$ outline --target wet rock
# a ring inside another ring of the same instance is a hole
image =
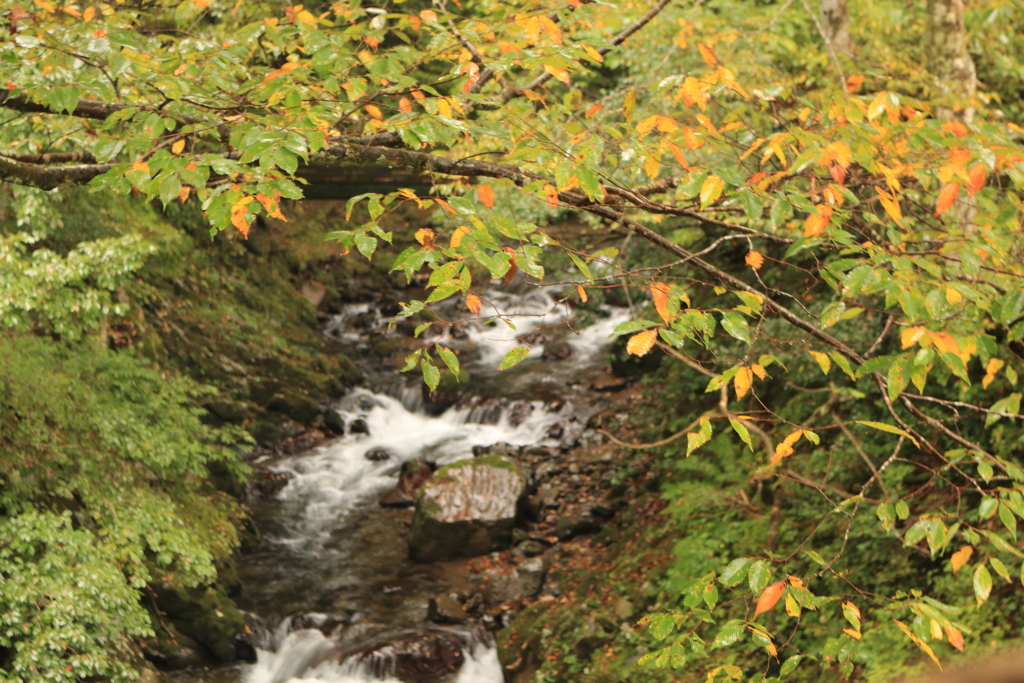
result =
[[[473,459],[457,462],[440,469],[424,484],[417,497],[416,508],[409,537],[410,557],[420,561],[444,561],[462,557],[471,557],[510,547],[517,509],[527,490],[527,479],[515,462],[505,457],[492,454]]]
[[[504,442],[500,442],[486,446],[474,446],[472,450],[474,457],[479,457],[488,454],[493,454],[508,457],[517,457],[520,453],[521,447]]]
[[[594,381],[591,386],[591,390],[598,392],[613,392],[625,389],[628,385],[628,380],[617,377],[607,375],[603,375]]]
[[[534,597],[539,593],[542,587],[547,570],[547,563],[542,557],[535,557],[521,561],[510,570],[504,568],[490,571],[477,579],[480,584],[481,592],[488,603],[495,604],[506,603],[518,597]]]
[[[275,395],[267,405],[268,409],[281,413],[301,423],[307,423],[312,421],[320,411],[320,406],[315,400],[303,394],[296,392],[288,392]]]
[[[537,330],[526,334],[519,338],[519,342],[531,346],[544,344],[550,339],[545,335],[541,331]]]
[[[567,342],[562,342],[545,346],[543,354],[543,358],[549,360],[565,360],[571,358],[574,354],[574,348]]]
[[[249,404],[242,401],[237,401],[225,399],[215,399],[204,406],[208,411],[214,415],[227,422],[242,422],[249,414]]]
[[[157,606],[171,622],[176,631],[191,638],[208,649],[213,656],[222,661],[236,661],[238,657],[235,640],[238,635],[246,630],[245,619],[222,590],[214,587],[188,589],[164,583],[154,584]]]
[[[461,623],[466,621],[470,618],[461,604],[456,600],[448,596],[438,596],[440,597],[430,599],[428,606],[428,620],[437,623]]]
[[[422,384],[423,398],[428,413],[435,415],[458,403],[465,393],[469,386],[470,376],[467,371],[461,369],[457,376],[444,368],[440,374],[439,383],[432,393],[425,383]]]
[[[555,523],[554,534],[560,541],[565,541],[582,534],[595,533],[601,530],[601,523],[588,511],[576,515],[572,515],[560,517]]]
[[[308,449],[322,442],[327,438],[323,431],[316,429],[310,429],[294,437],[294,444],[297,449],[302,450]]]
[[[375,675],[382,678],[386,676],[393,677],[408,683],[425,683],[429,681],[444,680],[454,676],[465,662],[461,646],[454,636],[443,634],[427,634],[414,636],[366,648],[358,655],[359,659],[368,665]]]
[[[396,487],[382,496],[379,501],[381,506],[400,508],[414,506],[416,495],[425,482],[429,479],[433,472],[433,468],[427,463],[423,461],[408,461],[402,465],[402,469],[399,478],[399,482]]]
[[[322,414],[323,420],[323,425],[329,429],[335,434],[339,436],[345,434],[345,421],[339,412],[333,409],[328,409]]]
[[[564,406],[565,402],[561,400],[553,400],[546,404],[544,408],[545,412],[553,413],[560,412]]]
[[[248,490],[253,494],[265,497],[273,497],[283,489],[287,484],[290,478],[287,473],[257,468],[253,474],[249,484]]]
[[[364,395],[360,395],[357,400],[356,404],[359,410],[365,412],[369,412],[379,404],[370,396]]]
[[[530,403],[522,401],[516,401],[511,407],[508,414],[508,421],[511,426],[516,427],[525,422],[534,411],[534,406]]]
[[[143,639],[139,642],[144,658],[162,671],[174,671],[201,666],[209,661],[204,655],[206,650],[192,639],[184,636],[178,636],[172,637],[164,635],[164,637]]]
[[[554,439],[559,439],[563,436],[564,428],[561,423],[557,423],[548,428],[547,437]]]
[[[364,458],[373,462],[379,462],[391,459],[393,457],[393,453],[388,449],[384,447],[376,447],[369,450],[364,453]]]
[[[513,551],[513,554],[529,558],[538,556],[544,553],[546,546],[538,540],[528,539],[519,544]]]
[[[399,348],[398,344],[394,340],[386,339],[382,339],[375,344],[372,348],[371,353],[378,358],[390,358]]]
[[[450,328],[450,337],[455,340],[463,340],[468,339],[469,336],[467,331],[463,327],[456,325]]]
[[[359,418],[353,420],[349,426],[349,434],[364,434],[369,435],[370,433],[369,427],[365,419]]]

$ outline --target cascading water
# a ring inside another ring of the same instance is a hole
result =
[[[460,350],[474,379],[486,378],[472,389],[479,397],[432,416],[424,412],[420,385],[397,380],[393,372],[370,379],[377,392],[358,388],[345,397],[337,409],[346,425],[346,435],[309,452],[264,464],[289,476],[288,484],[272,500],[254,501],[252,509],[263,535],[263,551],[247,556],[240,569],[244,586],[238,605],[278,627],[268,632],[255,664],[221,680],[242,680],[246,683],[285,683],[292,681],[348,683],[395,680],[383,669],[351,655],[359,645],[424,628],[427,601],[443,584],[431,566],[407,563],[400,513],[376,505],[377,495],[395,486],[402,463],[419,458],[442,465],[473,456],[473,447],[503,442],[516,446],[559,445],[551,430],[555,423],[584,425],[589,411],[580,401],[586,388],[570,389],[588,371],[600,367],[613,328],[628,317],[625,311],[609,309],[591,325],[577,332],[565,324],[566,312],[541,289],[522,296],[493,294],[486,297],[514,320],[515,331],[503,323],[471,326],[459,340],[447,334],[436,341]],[[488,634],[460,632],[464,658],[456,683],[497,683],[503,679],[495,650],[487,645]],[[353,346],[364,342],[352,324],[375,313],[367,304],[356,304],[330,322],[326,333]],[[525,339],[535,348],[514,373],[497,374],[494,368],[506,352]],[[545,343],[570,344],[571,356],[556,363],[543,360]],[[378,316],[367,325],[377,328],[387,325]],[[525,400],[542,394],[545,400]]]

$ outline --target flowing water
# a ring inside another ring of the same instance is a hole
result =
[[[350,655],[366,645],[442,629],[462,643],[464,658],[457,683],[500,683],[502,675],[490,634],[466,628],[456,632],[426,622],[427,600],[465,581],[465,562],[421,564],[408,561],[405,534],[411,511],[380,508],[377,497],[395,486],[402,462],[421,458],[441,465],[473,456],[473,447],[505,442],[516,446],[557,445],[579,437],[595,407],[588,391],[591,379],[600,373],[613,328],[628,317],[622,309],[607,309],[589,326],[578,330],[572,314],[539,289],[520,296],[496,294],[484,298],[507,314],[516,329],[500,321],[432,339],[458,351],[469,373],[472,398],[439,412],[424,403],[420,381],[385,369],[367,368],[367,387],[351,391],[336,407],[348,426],[345,435],[303,454],[259,463],[289,476],[288,484],[273,498],[252,500],[251,509],[263,536],[259,549],[243,557],[239,567],[243,590],[235,602],[266,625],[260,633],[257,663],[214,671],[179,674],[176,679],[193,683],[285,683],[292,681],[347,683],[394,680],[388,661],[358,661]],[[369,304],[355,304],[329,322],[326,333],[347,345],[353,358],[369,357],[366,333],[356,328],[355,321],[374,317],[371,328],[387,327]],[[499,375],[495,368],[503,356],[525,337],[533,348],[525,362]],[[390,457],[382,461],[370,461],[367,452],[385,448]],[[561,360],[545,359],[545,349],[559,347]]]

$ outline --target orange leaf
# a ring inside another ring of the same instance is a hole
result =
[[[442,199],[437,197],[433,197],[433,200],[438,204],[446,211],[451,214],[455,214],[456,212],[446,201]]]
[[[741,367],[734,376],[733,381],[737,399],[742,399],[752,386],[753,374],[751,368],[745,367]]]
[[[139,161],[134,161],[131,170],[134,171],[139,170],[148,173],[150,172],[150,167],[145,162]]]
[[[772,609],[781,597],[784,591],[786,583],[785,581],[779,581],[768,586],[762,593],[758,600],[755,611],[755,617]]]
[[[183,203],[187,200],[190,195],[192,188],[188,186],[183,186],[179,192],[178,197],[180,202]]]
[[[628,341],[626,347],[627,352],[632,355],[643,356],[650,351],[654,344],[658,334],[657,329],[650,329],[638,333],[632,336]]]
[[[507,287],[516,273],[518,269],[515,252],[514,248],[508,247],[503,247],[502,251],[509,255],[510,259],[510,267],[504,277],[504,285]]]
[[[967,545],[962,547],[951,555],[950,560],[954,574],[967,563],[972,555],[974,550],[972,546]]]
[[[411,101],[405,97],[401,97],[399,104],[399,108],[400,112],[405,113],[412,113],[412,108]]]
[[[598,113],[598,111],[605,106],[601,103],[597,103],[592,106],[586,111],[585,116],[587,119],[591,118]]]
[[[759,378],[763,380],[766,378],[767,374],[765,369],[762,365],[758,364],[752,364],[751,367],[752,372]]]
[[[650,289],[655,307],[662,319],[667,323],[671,321],[671,317],[667,306],[670,288],[668,284],[655,282],[650,285]]]
[[[865,75],[852,75],[847,79],[846,86],[846,91],[851,94],[855,93],[859,90],[865,79]]]
[[[240,199],[232,206],[231,213],[231,223],[243,236],[247,238],[250,226],[250,222],[246,219],[247,211],[247,205],[252,201],[253,197],[247,196]]]
[[[958,650],[962,651],[964,648],[964,638],[960,631],[951,625],[944,628],[948,639],[951,645]]]
[[[435,11],[428,9],[423,9],[419,14],[420,18],[426,22],[437,22],[438,16]]]
[[[952,182],[945,185],[940,192],[938,198],[936,205],[935,215],[939,216],[953,205],[960,190],[960,183]]]
[[[712,49],[708,46],[702,43],[698,45],[698,49],[703,59],[709,67],[713,68],[717,65],[718,61],[717,57]]]
[[[493,209],[495,198],[495,194],[493,188],[487,185],[481,185],[477,187],[478,198],[488,209]]]
[[[604,62],[604,57],[596,50],[590,46],[586,44],[581,44],[583,48],[589,57],[594,61],[600,63]]]
[[[83,13],[83,21],[87,22],[91,21],[94,16],[96,11],[94,7],[88,7]]]
[[[561,31],[556,23],[546,16],[540,16],[539,21],[541,29],[549,36],[556,45],[561,45],[563,44]]]
[[[372,104],[366,104],[365,108],[368,114],[375,119],[380,120],[382,119],[382,113],[380,109],[376,106]]]
[[[958,138],[964,138],[968,134],[968,130],[964,124],[956,121],[949,121],[942,125],[942,130],[946,132],[954,135]]]
[[[185,139],[180,139],[172,144],[171,149],[172,153],[176,154],[180,154],[183,150],[185,146]]]
[[[688,168],[688,164],[681,148],[674,144],[670,144],[669,148],[672,154],[681,167],[685,169]]]
[[[968,195],[972,196],[982,189],[985,183],[986,173],[986,167],[981,163],[977,163],[969,169],[967,187]]]
[[[465,298],[467,308],[475,315],[479,315],[481,310],[481,301],[479,297],[474,294],[467,294]]]
[[[759,270],[763,266],[764,260],[763,255],[756,251],[749,251],[745,258],[745,263],[755,270]]]
[[[907,349],[915,344],[925,335],[927,331],[924,327],[915,326],[913,327],[905,328],[900,334],[902,348]]]
[[[547,205],[551,208],[556,210],[559,206],[558,190],[551,184],[546,184],[543,189],[544,189]]]
[[[584,303],[588,301],[588,296],[586,291],[584,287],[580,285],[577,285],[577,290],[579,295],[581,299]]]

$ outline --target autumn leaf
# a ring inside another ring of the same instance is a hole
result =
[[[647,354],[653,346],[657,338],[658,333],[657,329],[650,329],[638,333],[632,336],[627,342],[626,348],[627,353],[641,357]]]
[[[953,647],[960,651],[964,650],[964,639],[962,633],[957,629],[951,625],[945,626],[945,632],[949,642]]]
[[[968,172],[968,178],[967,187],[968,195],[972,196],[982,189],[985,185],[986,173],[986,167],[981,163],[975,163]]]
[[[754,375],[763,380],[767,377],[766,369],[760,364],[756,363],[750,366],[752,371]]]
[[[435,232],[429,228],[420,228],[414,235],[415,240],[424,246],[425,250],[430,251],[434,251],[434,242]]]
[[[475,315],[479,315],[481,310],[481,300],[476,294],[467,294],[465,298],[466,305],[470,312]]]
[[[412,113],[412,105],[410,100],[405,97],[401,97],[399,103],[399,108],[400,112],[405,113]]]
[[[429,9],[423,9],[419,14],[420,18],[425,22],[437,22],[438,16],[435,11]]]
[[[493,209],[495,200],[495,194],[493,188],[487,185],[481,185],[477,187],[477,195],[481,202],[489,209]]]
[[[543,189],[545,193],[545,200],[549,208],[556,209],[559,207],[559,200],[557,188],[550,184],[545,184]]]
[[[897,620],[893,620],[896,624],[921,650],[927,654],[938,667],[942,671],[942,666],[929,645],[917,636],[903,623]]]
[[[592,106],[587,110],[585,114],[585,118],[589,119],[596,115],[604,105],[601,103],[597,103]]]
[[[709,67],[713,68],[717,65],[718,61],[717,57],[712,48],[702,43],[698,44],[698,49],[704,61]]]
[[[969,131],[963,123],[956,121],[948,121],[942,125],[942,130],[946,132],[954,135],[958,138],[965,138]]]
[[[570,86],[571,82],[567,69],[547,64],[545,64],[544,69],[556,79],[565,84]]]
[[[90,6],[84,10],[82,19],[86,22],[91,21],[95,15],[96,9]]]
[[[867,112],[869,120],[873,120],[879,116],[885,111],[888,94],[885,90],[878,93],[871,103],[868,106]]]
[[[756,251],[749,251],[745,257],[745,263],[747,265],[755,270],[759,270],[763,266],[764,260],[763,255]]]
[[[923,327],[915,326],[913,327],[905,328],[900,335],[902,349],[906,349],[909,348],[915,344],[927,333],[927,329]]]
[[[779,581],[768,586],[761,594],[757,602],[755,613],[755,617],[770,610],[777,604],[783,593],[786,585],[786,581]]]
[[[892,195],[885,192],[879,188],[876,188],[879,196],[879,200],[886,212],[892,220],[902,227],[903,214],[898,200]]]
[[[183,150],[185,146],[186,142],[184,139],[180,139],[172,144],[171,149],[172,153],[176,154],[180,154]]]
[[[670,288],[668,284],[655,282],[650,285],[653,302],[658,313],[665,323],[671,322],[671,317],[668,308],[668,301]]]
[[[736,393],[737,399],[743,398],[750,389],[752,385],[753,377],[753,371],[748,367],[739,367],[739,369],[733,377],[734,388]]]
[[[660,170],[660,161],[653,155],[649,155],[645,162],[645,171],[652,180],[656,180]]]
[[[518,269],[515,251],[512,247],[503,247],[502,251],[509,255],[510,259],[510,266],[504,277],[504,285],[507,287],[515,275]]]
[[[471,231],[467,226],[458,226],[451,236],[450,241],[449,248],[453,249],[458,248],[461,244],[463,237]]]
[[[954,574],[967,563],[972,555],[974,550],[972,546],[967,545],[954,552],[950,557],[950,561],[952,568]]]
[[[539,23],[541,28],[552,40],[557,45],[562,45],[563,43],[561,31],[556,23],[546,16],[539,16]]]
[[[724,181],[719,177],[715,175],[709,175],[703,182],[700,191],[701,207],[706,207],[714,203],[721,195],[724,189]]]
[[[586,44],[581,44],[581,45],[588,56],[595,62],[600,63],[604,62],[604,57],[596,50],[592,47]]]
[[[253,197],[249,196],[244,196],[233,204],[231,210],[231,223],[243,236],[247,238],[250,227],[250,222],[246,219],[247,211],[247,205],[252,202]]]
[[[953,205],[960,190],[960,183],[952,182],[945,185],[940,192],[936,203],[935,216],[939,216]]]
[[[845,86],[847,93],[852,94],[856,93],[862,85],[865,79],[865,75],[853,75],[847,78],[846,86]]]
[[[577,285],[576,288],[582,302],[586,303],[588,300],[588,296],[585,288],[581,285]]]

